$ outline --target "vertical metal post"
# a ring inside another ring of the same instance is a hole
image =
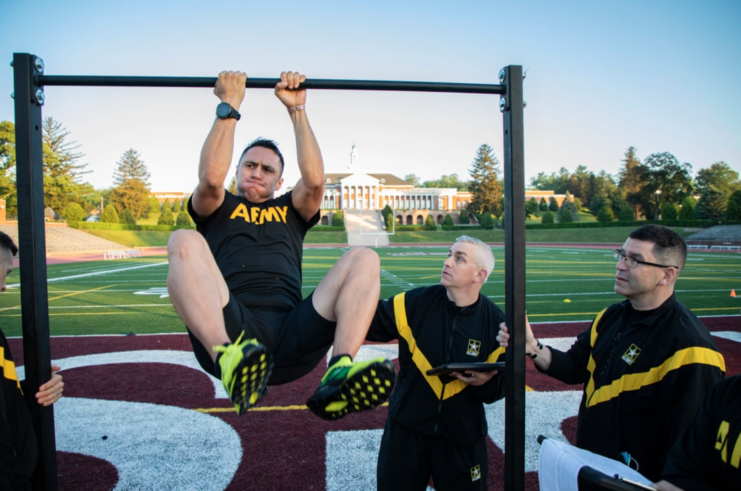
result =
[[[41,106],[44,96],[35,82],[35,77],[43,73],[43,62],[33,54],[13,53],[16,144],[18,225],[23,340],[26,381],[26,401],[30,409],[38,445],[38,459],[31,486],[36,490],[57,490],[56,455],[53,406],[43,407],[36,402],[35,395],[37,388],[51,378],[47,278],[44,216],[42,126]]]
[[[523,94],[523,74],[521,66],[512,65],[504,68],[500,74],[500,81],[506,85],[506,93],[500,101],[500,108],[503,112],[505,193],[505,318],[511,334],[510,344],[505,356],[507,366],[505,389],[506,393],[505,416],[505,491],[524,491],[525,433],[525,212]]]

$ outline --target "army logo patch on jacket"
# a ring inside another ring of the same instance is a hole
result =
[[[476,466],[471,468],[470,473],[471,471],[471,478],[472,482],[475,481],[480,480],[482,476],[481,477],[481,472],[480,465],[476,465]]]
[[[640,354],[642,350],[635,345],[636,344],[631,344],[631,345],[622,357],[622,360],[631,365],[632,365]]]
[[[469,340],[467,351],[467,355],[476,357],[477,356],[478,356],[480,352],[481,342],[476,340],[470,339]]]

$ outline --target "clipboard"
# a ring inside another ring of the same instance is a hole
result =
[[[497,362],[495,363],[454,363],[444,364],[427,371],[426,375],[430,376],[434,375],[440,377],[449,377],[452,372],[464,373],[465,371],[486,372],[494,370],[501,371],[505,370],[505,362]]]

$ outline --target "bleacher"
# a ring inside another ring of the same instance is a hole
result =
[[[48,255],[63,255],[105,253],[121,251],[125,253],[130,249],[125,246],[66,226],[50,225],[45,226],[46,234],[46,249]],[[18,244],[18,237],[17,224],[9,225],[0,225],[0,230],[7,234]]]

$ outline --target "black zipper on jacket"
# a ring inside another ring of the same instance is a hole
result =
[[[451,332],[449,339],[447,352],[444,358],[444,362],[450,362],[455,332],[456,330],[457,317],[465,308],[465,307],[458,312],[454,315]],[[437,433],[438,429],[439,422],[442,409],[443,399],[445,388],[446,383],[443,383],[443,386],[440,397],[437,414],[437,420],[435,424],[433,433]]]

